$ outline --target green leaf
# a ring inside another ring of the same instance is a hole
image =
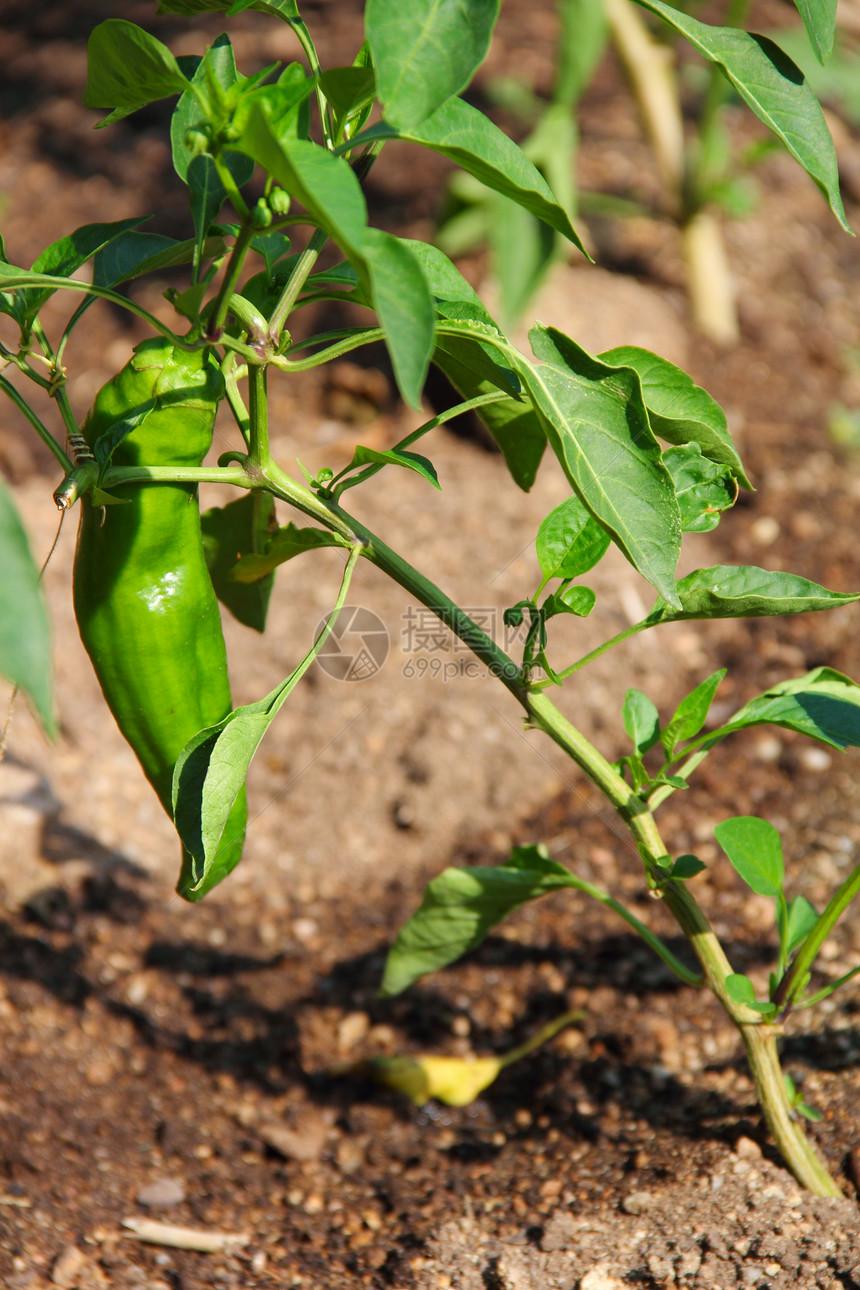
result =
[[[680,513],[682,532],[705,532],[713,530],[719,523],[722,512],[730,508],[736,500],[737,490],[733,477],[726,468],[704,457],[697,443],[668,449],[663,455],[663,462],[672,479]]]
[[[681,880],[688,880],[705,870],[707,866],[697,857],[691,854],[685,854],[676,858],[667,876]]]
[[[95,285],[111,287],[134,278],[191,262],[196,244],[194,239],[179,241],[159,234],[149,233],[127,232],[99,251],[93,260],[93,281]],[[204,252],[207,257],[214,258],[225,253],[226,245],[223,239],[213,237],[205,243]]]
[[[314,79],[308,76],[300,63],[292,63],[287,66],[274,84],[256,85],[240,95],[233,118],[232,127],[242,133],[251,107],[255,105],[263,109],[276,136],[283,141],[288,137],[306,139],[309,119],[305,105],[314,87]]]
[[[400,0],[368,0],[365,10],[365,28],[377,73],[378,93],[383,105],[386,120],[396,127],[417,126],[447,100],[465,88],[486,56],[499,10],[499,0],[412,0],[406,5]]]
[[[798,948],[818,921],[818,915],[813,905],[803,895],[797,895],[788,904],[788,917],[784,927],[781,907],[777,905],[777,918],[780,925],[780,934],[785,954],[789,955]]]
[[[252,240],[250,248],[262,257],[266,265],[266,277],[271,281],[274,268],[277,262],[289,253],[291,245],[290,238],[285,234],[276,231],[276,233],[258,234]]]
[[[652,433],[641,395],[638,376],[634,372],[606,367],[557,330],[536,325],[530,333],[533,352],[544,364],[536,368],[519,355],[517,371],[529,390],[551,446],[578,496],[638,571],[660,591],[662,597],[678,604],[674,575],[681,542],[680,517],[669,474],[662,463],[660,449]]]
[[[660,597],[645,622],[652,623],[699,619],[734,618],[791,614],[828,609],[850,603],[860,598],[858,594],[833,592],[796,575],[764,570],[755,566],[734,566],[722,565],[696,570],[676,583],[676,589],[681,608],[670,607]]]
[[[237,83],[240,79],[229,37],[222,33],[205,52],[191,77],[191,83],[207,101],[211,99],[210,84],[213,80],[224,92]],[[188,169],[196,154],[186,141],[186,136],[191,129],[205,123],[201,117],[202,107],[197,95],[189,87],[181,96],[171,117],[170,134],[173,166],[182,181],[187,182]]]
[[[497,389],[517,395],[522,387],[518,376],[501,354],[474,335],[475,326],[501,338],[502,334],[475,292],[444,253],[435,246],[410,240],[407,244],[420,264],[433,296],[440,321],[454,325],[461,320],[468,323],[463,335],[438,335],[432,360],[466,400]],[[502,452],[509,470],[516,483],[527,492],[532,485],[547,441],[531,403],[516,397],[481,408],[476,414],[487,428]]]
[[[204,554],[216,595],[238,621],[259,632],[264,632],[268,605],[274,581],[274,572],[252,582],[241,582],[230,576],[234,567],[249,556],[256,554],[267,542],[275,525],[274,499],[269,493],[249,492],[224,507],[210,509],[201,514]]]
[[[499,867],[448,869],[429,883],[419,908],[401,929],[388,955],[381,990],[384,997],[399,994],[423,975],[448,965],[479,944],[491,929],[522,904],[548,892],[573,885],[568,870],[546,858],[541,848],[522,848],[520,862]]]
[[[839,191],[839,178],[835,149],[820,106],[797,67],[780,48],[767,38],[732,27],[717,27],[702,23],[659,0],[636,0],[640,5],[658,15],[688,39],[703,56],[720,67],[752,110],[781,140],[822,191],[841,226],[850,233]]]
[[[833,51],[837,11],[837,0],[795,0],[796,6],[801,16],[811,44],[819,62],[823,64]]]
[[[509,471],[516,484],[524,491],[530,491],[546,446],[546,434],[531,402],[522,399],[508,398],[481,408],[475,413],[489,432],[502,453]],[[439,336],[432,360],[465,400],[501,388],[506,375],[505,370],[488,358],[481,344],[468,336],[449,336]]]
[[[355,449],[350,467],[371,464],[394,464],[416,472],[438,489],[441,487],[435,468],[429,459],[421,455],[405,450],[379,450],[359,445]]]
[[[32,556],[25,530],[6,485],[0,480],[0,557],[3,573],[0,583],[0,674],[14,686],[18,686],[29,698],[45,732],[53,738],[58,732],[53,700],[50,634],[48,616],[40,585],[40,575]]]
[[[784,866],[781,839],[775,827],[767,821],[756,817],[742,816],[729,819],[715,826],[714,834],[738,874],[756,894],[777,898],[782,892],[784,876]]]
[[[299,528],[291,522],[271,537],[262,553],[245,555],[238,564],[234,565],[229,574],[231,580],[243,584],[255,583],[265,579],[281,564],[307,551],[325,547],[346,545],[342,539],[329,531],[312,528]]]
[[[763,724],[774,724],[808,736],[841,750],[849,746],[860,746],[860,686],[839,672],[826,667],[819,667],[800,677],[782,683],[756,697],[734,714],[726,726],[714,734],[714,741],[736,730]]]
[[[182,95],[189,83],[170,50],[164,44],[135,24],[122,19],[107,19],[93,30],[87,45],[88,77],[83,100],[86,107],[112,110],[97,128],[106,126],[153,102],[175,94]]]
[[[726,674],[726,668],[715,672],[688,694],[678,706],[671,721],[661,735],[661,740],[666,751],[668,760],[672,760],[677,745],[695,737],[703,727],[717,690]]]
[[[625,731],[632,742],[637,753],[642,755],[655,745],[660,737],[660,726],[658,710],[649,697],[637,689],[627,689],[622,709],[622,714]]]
[[[122,418],[114,422],[101,433],[93,446],[93,452],[102,476],[110,463],[117,446],[133,431],[142,424],[158,404],[154,396],[131,410]]]
[[[363,264],[363,241],[367,223],[367,208],[360,184],[348,163],[310,141],[278,138],[260,102],[251,105],[238,146],[266,169],[291,196],[300,201],[307,211],[352,260]]]
[[[556,256],[557,239],[553,230],[522,207],[499,195],[494,195],[489,212],[489,239],[493,254],[493,275],[498,283],[500,295],[500,316],[507,328],[515,327],[525,312],[530,302],[544,280]],[[516,248],[516,254],[512,254],[512,248]]]
[[[89,259],[134,228],[152,217],[144,216],[108,223],[96,223],[83,226],[44,249],[37,258],[32,267],[32,272],[58,277],[69,278]],[[25,319],[32,320],[55,291],[50,288],[32,288],[20,293]]]
[[[426,146],[443,155],[477,178],[489,188],[510,198],[554,229],[587,254],[567,214],[538,170],[517,145],[477,109],[459,99],[452,99],[420,124],[397,130],[386,121],[372,127],[362,135],[363,140],[399,138]]]
[[[685,372],[666,360],[638,347],[624,346],[604,352],[598,357],[610,366],[631,368],[639,374],[643,397],[654,433],[671,444],[678,446],[690,443],[697,443],[705,457],[729,468],[743,488],[751,487],[728,429],[725,414],[716,401]]]
[[[553,577],[572,578],[586,572],[599,562],[610,545],[610,538],[576,496],[572,496],[555,508],[544,520],[539,529],[536,541],[537,558],[545,580]]]
[[[235,709],[220,722],[197,733],[185,746],[174,767],[172,790],[174,822],[187,853],[183,868],[181,892],[188,899],[197,900],[226,875],[239,859],[242,850],[228,834],[238,802],[244,829],[244,783],[250,764],[267,729],[288,696],[316,657],[327,638],[342,607],[358,551],[353,550],[334,609],[311,648],[291,674],[262,700]]]
[[[561,236],[527,209],[501,194],[486,192],[493,274],[499,283],[501,313],[506,328],[510,329],[516,326],[552,265],[565,251]],[[569,109],[559,103],[545,109],[531,134],[521,145],[524,154],[544,177],[559,203],[572,218],[576,197],[573,179],[578,135],[576,121]]]
[[[398,386],[405,402],[415,410],[420,410],[422,392],[434,345],[435,311],[429,285],[420,264],[406,243],[380,229],[368,228],[364,234],[362,249],[370,281],[372,302],[382,328]]]
[[[376,80],[373,68],[368,66],[335,67],[326,71],[319,77],[319,85],[325,97],[334,110],[336,118],[340,121],[353,112],[367,105],[373,101],[376,91]]]
[[[541,606],[545,621],[561,613],[571,613],[578,617],[587,617],[592,611],[596,602],[596,594],[591,588],[581,585],[566,586],[550,595]]]
[[[725,981],[726,991],[732,1001],[738,1004],[744,1005],[766,1017],[771,1016],[776,1012],[775,1004],[768,1002],[761,1002],[757,1000],[753,983],[744,974],[732,973],[727,976]]]

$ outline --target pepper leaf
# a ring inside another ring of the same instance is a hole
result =
[[[444,156],[478,179],[489,188],[510,198],[561,234],[588,255],[566,212],[539,171],[519,147],[481,112],[460,99],[451,99],[420,124],[397,129],[385,121],[373,126],[360,137],[366,141],[398,138],[428,147]]]
[[[111,18],[101,23],[93,30],[87,45],[88,77],[83,99],[85,106],[92,108],[111,108],[110,114],[97,125],[102,128],[157,100],[173,95],[181,95],[189,84],[176,59],[167,46],[135,24],[123,19]]]
[[[643,399],[647,408],[652,429],[657,436],[676,446],[692,443],[698,444],[704,456],[727,467],[743,487],[751,488],[728,428],[725,414],[717,402],[685,372],[667,360],[639,347],[625,346],[600,353],[601,361],[612,366],[633,368],[640,377]]]
[[[838,167],[834,146],[820,105],[804,79],[803,74],[786,54],[768,38],[731,27],[720,27],[702,23],[661,0],[636,0],[640,5],[656,14],[687,38],[704,57],[719,66],[751,109],[777,136],[820,188],[842,227],[850,233],[839,191]]]
[[[649,425],[638,376],[633,371],[612,368],[595,359],[559,331],[538,325],[529,333],[533,351],[542,364],[535,367],[511,350],[512,361],[531,395],[549,441],[575,492],[637,570],[657,588],[663,598],[679,606],[674,576],[681,540],[680,516],[670,476],[663,465],[660,450]]]
[[[536,540],[537,557],[544,579],[557,577],[572,578],[586,572],[599,562],[610,545],[610,538],[576,496],[572,496],[555,508],[541,523]]]
[[[781,838],[775,827],[767,821],[756,817],[742,816],[723,821],[714,828],[715,837],[737,872],[755,894],[777,898],[781,894],[784,880],[784,865]]]
[[[429,883],[419,908],[401,929],[387,957],[381,990],[384,996],[399,994],[421,976],[450,964],[478,945],[492,928],[519,906],[547,892],[575,885],[568,870],[549,860],[539,848],[530,847],[522,868],[513,866],[455,869],[450,867]]]
[[[201,514],[204,554],[216,595],[238,621],[259,632],[264,632],[269,601],[274,581],[274,572],[250,582],[242,582],[230,576],[234,567],[248,556],[256,554],[269,538],[274,521],[274,500],[270,494],[261,492],[248,493],[223,507],[213,508]]]
[[[646,620],[650,624],[695,619],[735,618],[793,614],[834,608],[860,599],[858,593],[839,593],[830,591],[797,575],[764,570],[755,566],[731,566],[725,565],[696,570],[676,583],[679,606],[671,607],[660,597]]]
[[[365,10],[365,28],[377,74],[378,91],[387,121],[397,127],[417,126],[447,100],[465,88],[487,53],[501,0],[460,0],[456,3],[442,3],[438,0],[412,0],[406,5],[400,0],[368,0]]]

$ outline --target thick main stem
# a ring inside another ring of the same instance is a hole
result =
[[[778,1054],[777,1043],[782,1028],[760,1023],[739,1026],[761,1108],[773,1138],[783,1158],[798,1182],[816,1195],[827,1197],[841,1197],[842,1193],[798,1121],[792,1116]]]

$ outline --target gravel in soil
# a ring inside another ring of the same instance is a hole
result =
[[[0,1280],[11,1289],[75,1288],[451,1287],[502,1290],[538,1287],[860,1287],[857,997],[848,989],[786,1035],[786,1067],[824,1117],[811,1131],[847,1195],[828,1202],[803,1195],[778,1163],[762,1125],[735,1035],[712,1001],[679,984],[611,914],[577,895],[551,898],[514,916],[465,961],[391,1001],[376,997],[386,947],[428,879],[446,864],[498,862],[512,842],[545,841],[555,857],[610,888],[667,937],[672,929],[595,794],[546,750],[519,737],[518,719],[479,678],[409,679],[403,640],[379,679],[349,688],[317,676],[297,693],[251,784],[257,812],[243,869],[199,909],[170,899],[176,841],[103,708],[75,634],[68,593],[72,537],[66,533],[46,578],[57,635],[63,738],[49,751],[22,710],[0,776],[0,1043]],[[684,364],[726,407],[757,487],[713,535],[693,543],[692,563],[736,562],[790,569],[843,591],[860,585],[855,534],[860,468],[827,434],[831,406],[860,404],[859,252],[829,221],[819,196],[786,159],[772,158],[762,172],[758,209],[726,230],[740,286],[743,346],[723,354],[691,335],[680,288],[682,268],[671,229],[651,223],[591,229],[604,266],[560,272],[535,310],[594,350],[635,339]],[[34,12],[7,7],[12,72],[3,101],[6,245],[23,263],[67,226],[138,213],[143,189],[169,233],[175,223],[157,111],[93,138],[79,104],[86,30],[108,11],[81,2]],[[853,864],[860,838],[855,762],[773,731],[716,750],[688,793],[675,795],[660,815],[674,851],[694,851],[709,864],[697,890],[737,969],[763,980],[775,946],[770,902],[745,894],[713,843],[713,824],[728,814],[761,814],[783,832],[793,889],[820,905]],[[499,462],[476,445],[444,438],[432,450],[446,489],[429,500],[413,480],[392,481],[374,502],[374,524],[408,551],[418,538],[427,571],[469,603],[498,611],[534,583],[533,533],[564,487],[550,469],[527,498],[506,485]],[[774,681],[822,663],[860,675],[857,608],[837,614],[673,630],[618,653],[622,679],[599,663],[573,702],[586,730],[620,751],[617,712],[626,684],[641,686],[665,708],[717,666],[731,669],[718,699],[728,710]],[[278,398],[272,422],[279,449],[314,466],[347,458],[356,439],[388,447],[406,427],[383,378],[350,368],[324,386],[309,378]],[[584,1017],[464,1109],[412,1105],[337,1068],[391,1052],[502,1053],[567,1007]],[[238,702],[271,688],[328,605],[334,566],[291,569],[273,606],[273,634],[259,645],[228,623]],[[611,63],[604,66],[584,105],[582,180],[608,190],[632,177],[647,197],[649,159]],[[441,181],[422,155],[402,171],[375,170],[370,198],[390,228],[426,235]],[[509,2],[489,70],[529,69],[546,84],[554,30],[551,7]],[[5,413],[0,450],[41,553],[50,545],[53,478]],[[70,394],[80,409],[138,336],[95,310],[84,348],[76,354]],[[600,573],[598,619],[581,626],[586,650],[647,594],[620,559]],[[124,1219],[237,1238],[213,1253],[142,1243]],[[822,980],[850,969],[860,949],[856,918],[823,947]],[[407,611],[401,597],[369,576],[361,596],[392,625]],[[358,28],[348,12],[328,30],[348,58]],[[240,53],[251,63],[262,27],[246,14]],[[843,126],[839,159],[850,174],[859,144]],[[123,15],[147,23],[150,6],[129,3]],[[449,546],[452,531],[469,541],[469,561]],[[635,264],[636,279],[606,269]]]

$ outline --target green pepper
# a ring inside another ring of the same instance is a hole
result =
[[[204,557],[196,486],[176,483],[134,483],[111,490],[117,503],[102,508],[84,496],[74,566],[74,605],[81,638],[93,664],[106,701],[166,811],[172,816],[172,775],[177,757],[193,734],[221,720],[232,708],[220,612]],[[112,466],[199,466],[211,444],[216,410],[224,388],[221,373],[206,351],[185,352],[163,338],[153,338],[138,345],[126,366],[100,390],[81,432],[91,448],[137,410],[151,403],[151,409],[114,448]],[[177,891],[187,899],[197,900],[237,865],[243,848],[247,811],[244,790],[233,806],[215,864],[203,883],[190,855],[185,852]]]

